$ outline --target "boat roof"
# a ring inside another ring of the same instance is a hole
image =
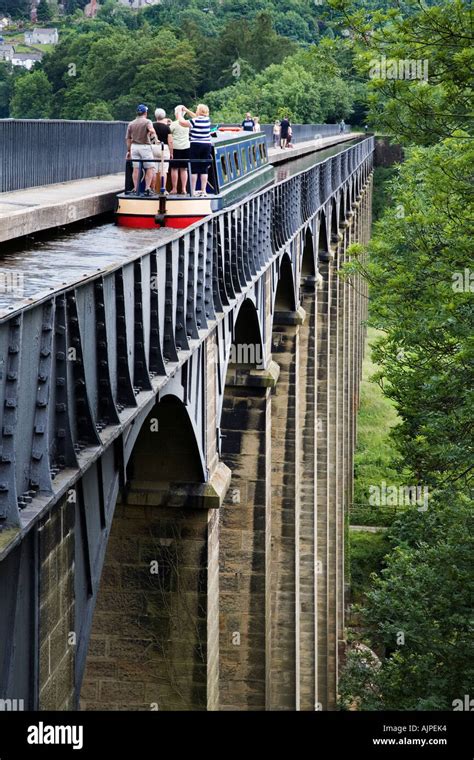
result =
[[[220,144],[218,145],[231,144],[237,142],[242,142],[249,141],[259,136],[265,138],[265,134],[262,132],[257,133],[253,132],[246,132],[242,130],[238,132],[217,132],[215,137],[213,137],[213,145]]]

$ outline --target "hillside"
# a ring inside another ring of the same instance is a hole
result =
[[[330,10],[309,0],[255,0],[249,3],[242,0],[206,3],[195,0],[165,0],[159,5],[133,11],[116,0],[105,0],[95,19],[86,19],[81,9],[85,4],[82,0],[71,0],[65,4],[67,14],[52,21],[60,30],[60,44],[49,50],[43,49],[46,54],[29,79],[19,82],[25,73],[11,70],[7,64],[0,64],[0,116],[39,118],[106,119],[127,119],[139,101],[147,102],[151,107],[162,106],[169,112],[180,102],[191,104],[204,99],[209,101],[215,119],[239,119],[247,109],[259,114],[264,121],[272,121],[287,112],[294,121],[320,122],[354,118],[360,122],[364,117],[360,105],[363,99],[363,88],[352,70],[352,58],[340,29],[333,24]]]

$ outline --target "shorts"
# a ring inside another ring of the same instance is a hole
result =
[[[134,159],[133,168],[140,168],[140,163],[136,160],[140,158],[143,162],[142,166],[146,169],[156,168],[157,164],[151,160],[154,158],[152,150],[152,146],[148,144],[138,144],[132,143],[131,148],[131,158]]]
[[[193,174],[207,174],[210,164],[212,145],[211,143],[205,143],[191,142],[190,148],[191,166],[191,170]],[[210,163],[205,163],[207,158]]]
[[[184,149],[177,149],[175,148],[173,152],[173,158],[170,162],[170,168],[175,169],[184,168],[188,169],[188,162],[190,158],[190,148]]]
[[[152,148],[153,157],[159,161],[160,163],[156,163],[155,167],[158,172],[160,169],[161,158],[162,160],[162,157],[165,163],[164,169],[167,173],[168,169],[168,164],[165,162],[169,162],[170,157],[170,153],[169,146],[165,144],[163,147],[163,153],[162,151],[161,144],[155,144],[151,146]]]

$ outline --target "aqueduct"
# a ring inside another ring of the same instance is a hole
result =
[[[0,522],[0,698],[23,698],[30,709],[235,709],[310,710],[335,708],[339,663],[344,651],[344,538],[352,478],[355,426],[367,300],[365,285],[356,275],[342,276],[351,242],[366,243],[370,234],[373,138],[368,137],[315,165],[129,259],[0,315]]]

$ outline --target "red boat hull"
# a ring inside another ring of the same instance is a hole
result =
[[[116,220],[118,225],[130,228],[147,229],[158,229],[162,226],[172,228],[180,229],[185,228],[206,217],[203,216],[175,217],[166,216],[164,225],[158,225],[155,220],[155,216],[122,215],[118,214]]]

